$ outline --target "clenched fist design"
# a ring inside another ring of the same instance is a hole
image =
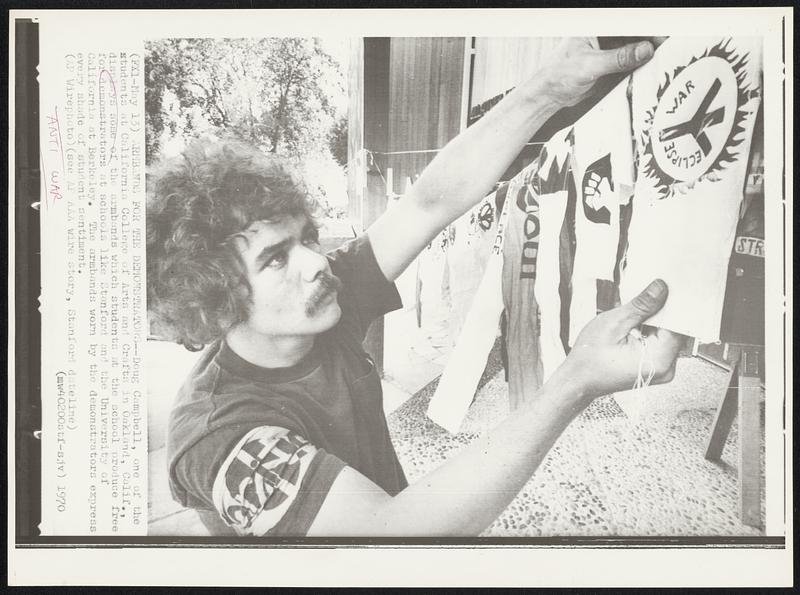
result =
[[[583,198],[582,203],[585,216],[590,222],[601,224],[610,224],[610,207],[615,199],[610,158],[610,153],[602,157],[587,167],[583,179],[582,190]]]

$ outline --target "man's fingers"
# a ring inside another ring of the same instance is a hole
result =
[[[646,41],[626,45],[612,50],[604,50],[595,52],[595,67],[598,71],[594,72],[595,77],[599,77],[607,74],[629,71],[645,63],[652,57],[654,50],[653,43]]]
[[[647,337],[648,349],[651,355],[651,360],[654,367],[654,373],[660,382],[668,382],[674,377],[676,365],[677,356],[686,339],[686,336],[661,328],[655,328],[651,334]]]
[[[628,303],[620,307],[620,311],[623,323],[630,328],[634,328],[652,316],[662,308],[667,298],[668,290],[666,283],[660,279],[656,279],[643,291]]]
[[[657,338],[658,344],[662,352],[667,357],[675,357],[683,346],[685,345],[687,337],[684,335],[661,328],[656,328],[654,332],[655,337]]]

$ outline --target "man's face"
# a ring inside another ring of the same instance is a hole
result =
[[[284,218],[274,222],[256,221],[243,233],[244,239],[237,239],[237,245],[244,263],[251,290],[250,317],[244,324],[251,331],[272,337],[285,336],[315,335],[334,327],[342,314],[337,298],[341,282],[331,272],[328,260],[320,251],[315,226],[304,216]]]

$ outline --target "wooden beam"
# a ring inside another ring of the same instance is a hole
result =
[[[759,359],[758,348],[743,348],[738,369],[738,418],[739,452],[738,464],[739,504],[741,519],[744,524],[756,527],[761,527],[761,462],[760,455],[761,443]]]
[[[761,385],[759,363],[759,351],[762,347],[747,345],[730,344],[726,354],[726,359],[731,362],[728,382],[717,411],[706,448],[705,459],[719,461],[734,419],[738,420],[738,457],[737,462],[738,478],[739,512],[742,523],[750,526],[761,527],[761,434],[760,395]]]
[[[361,231],[361,208],[364,197],[366,182],[366,167],[364,149],[363,105],[364,95],[364,44],[362,39],[351,39],[349,49],[348,82],[348,108],[347,117],[348,121],[347,176],[348,209],[347,214],[350,221]]]
[[[390,38],[364,38],[363,43],[363,131],[364,147],[368,153],[367,159],[366,190],[361,209],[361,222],[363,230],[367,228],[386,210],[387,194],[384,173],[386,165],[381,154],[388,151],[390,92],[389,94],[391,42]],[[365,350],[371,355],[380,374],[383,372],[384,327],[383,318],[379,318],[369,328],[364,343]]]
[[[705,459],[713,461],[719,461],[733,422],[737,415],[738,399],[738,391],[735,385],[737,376],[736,366],[732,366],[728,373],[728,380],[719,403],[707,444],[705,455]]]

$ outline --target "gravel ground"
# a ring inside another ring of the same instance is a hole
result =
[[[724,389],[728,377],[722,370],[698,358],[681,358],[672,384],[649,387],[638,393],[623,393],[598,399],[567,428],[527,485],[483,536],[699,536],[762,535],[761,530],[741,524],[737,515],[736,428],[735,422],[719,464],[704,460],[703,453],[720,391]],[[508,411],[507,389],[497,353],[493,352],[474,403],[458,434],[450,435],[424,415],[437,381],[424,388],[389,417],[389,429],[410,483],[429,472],[502,420]]]

